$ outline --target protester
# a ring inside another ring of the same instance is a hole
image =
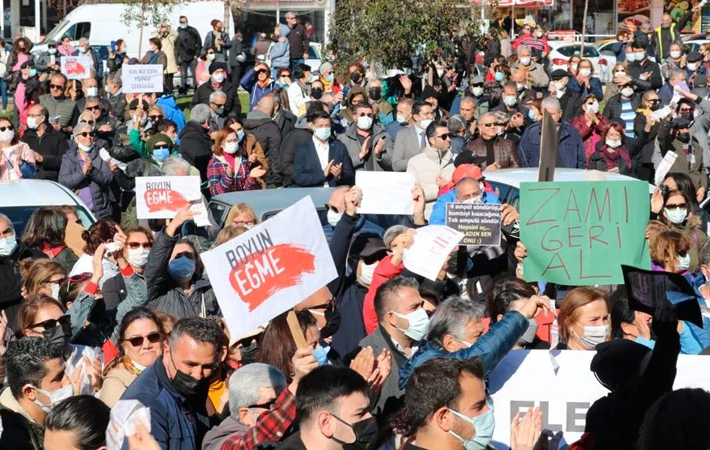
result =
[[[601,136],[600,141],[596,143],[595,150],[587,159],[587,168],[604,172],[613,172],[627,175],[631,174],[633,169],[631,158],[629,153],[634,153],[636,141],[625,138],[623,126],[616,122],[612,122],[606,129]],[[632,147],[627,149],[627,145]]]
[[[207,172],[211,194],[215,195],[228,192],[253,190],[263,188],[263,178],[268,171],[268,167],[260,147],[252,135],[248,135],[241,129],[237,133],[231,128],[222,128],[218,133],[213,148],[213,157],[209,162]],[[241,123],[236,124],[241,127]]]
[[[198,84],[198,78],[196,74],[197,60],[202,52],[202,40],[197,29],[189,25],[189,19],[185,16],[180,16],[178,34],[175,46],[180,72],[180,87],[179,91],[180,95],[186,95],[187,91],[188,68],[192,78],[192,86],[196,91]]]
[[[559,334],[560,342],[557,349],[582,350],[593,350],[601,343],[611,339],[608,300],[606,294],[598,289],[586,287],[579,287],[569,291],[562,301],[562,305],[559,314]]]
[[[270,77],[271,71],[268,65],[263,62],[259,62],[241,78],[240,84],[243,89],[249,93],[250,103],[250,111],[254,109],[261,99],[277,88],[276,82]]]
[[[227,97],[227,101],[224,107],[226,114],[231,114],[237,116],[241,115],[241,107],[237,92],[238,86],[231,83],[227,78],[227,65],[223,62],[215,61],[209,65],[209,73],[210,77],[209,81],[202,84],[196,89],[192,101],[193,110],[196,105],[203,104],[208,105],[210,96],[214,91],[221,91],[225,93]]]
[[[47,416],[45,424],[44,446],[45,450],[59,450],[67,448],[80,449],[98,449],[106,445],[106,431],[109,425],[110,409],[92,396],[83,395],[70,398],[58,404]]]
[[[58,122],[53,124],[56,131],[62,131],[68,135],[72,132],[74,126],[78,119],[79,112],[75,101],[65,95],[65,90],[68,81],[65,75],[59,73],[51,77],[49,85],[49,94],[42,95],[39,99],[39,103],[47,109],[51,117],[59,117]]]
[[[127,295],[123,273],[129,274],[130,270],[141,275],[148,260],[148,257],[154,241],[152,233],[147,229],[139,227],[126,229],[123,233],[125,237],[125,242],[121,251],[113,254],[115,260],[118,268],[123,274],[117,274],[112,277],[107,275],[102,287],[103,299],[107,309],[113,309],[126,299]],[[113,233],[110,237],[110,241],[113,241]]]
[[[392,144],[386,135],[384,128],[376,121],[372,106],[366,103],[362,103],[357,106],[354,112],[354,121],[349,125],[344,133],[338,136],[338,140],[344,144],[351,159],[354,170],[379,171],[387,171],[391,169],[391,156],[387,150]]]
[[[483,170],[490,166],[491,169],[502,168],[520,167],[517,151],[515,149],[515,143],[499,136],[497,132],[497,126],[494,113],[486,113],[481,115],[477,123],[480,137],[469,142],[466,147],[466,151],[471,152],[474,156],[486,159],[480,164]]]
[[[22,243],[28,247],[41,251],[49,258],[56,260],[64,264],[67,271],[75,264],[79,257],[65,243],[67,225],[68,221],[66,215],[57,209],[49,207],[40,207],[35,210],[28,220],[25,226],[25,230],[22,236]]]
[[[26,143],[19,140],[19,135],[15,134],[13,123],[8,119],[0,118],[0,180],[17,180],[23,178],[34,178],[37,171],[35,156],[33,150]]]
[[[207,180],[207,169],[212,153],[211,149],[212,145],[209,134],[210,107],[206,105],[196,105],[192,110],[190,119],[180,135],[180,144],[179,148],[180,154],[189,164],[197,168],[202,180]]]
[[[268,158],[268,166],[264,160],[264,167],[269,168],[267,177],[265,178],[269,187],[274,187],[279,185],[281,180],[281,175],[278,168],[279,164],[280,152],[282,144],[282,135],[278,125],[273,119],[275,107],[275,95],[271,94],[261,98],[255,108],[247,114],[246,120],[243,123],[237,119],[230,120],[230,126],[237,131],[241,127],[246,134],[246,138],[256,138],[256,145],[261,151],[260,159]]]
[[[673,230],[680,231],[691,244],[690,251],[689,269],[694,273],[698,271],[699,265],[699,254],[703,244],[707,238],[705,234],[700,227],[701,223],[701,218],[694,215],[689,205],[693,205],[693,200],[688,197],[686,193],[678,190],[669,191],[661,197],[658,193],[654,192],[652,199],[652,212],[658,215],[659,220]]]

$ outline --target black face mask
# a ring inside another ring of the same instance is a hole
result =
[[[382,89],[379,87],[375,87],[368,89],[368,94],[371,100],[376,100],[376,101],[381,99],[382,97]]]
[[[660,106],[658,102],[655,102],[650,104],[649,109],[652,111],[656,111],[658,110]]]
[[[49,341],[53,344],[62,346],[63,347],[67,345],[71,336],[71,323],[65,323],[67,324],[58,325],[48,329],[45,329],[42,334]]]
[[[693,111],[688,111],[690,112],[684,112],[680,114],[680,117],[684,118],[692,122],[694,119],[694,115]]]
[[[688,132],[679,132],[676,134],[676,138],[681,142],[684,143],[688,143],[690,140],[690,133]]]
[[[351,73],[350,72],[350,77],[353,83],[358,83],[360,80],[360,73],[356,71]]]
[[[247,347],[241,347],[240,349],[241,359],[240,364],[244,365],[256,362],[258,350],[258,345],[255,340]]]
[[[341,322],[341,317],[337,308],[333,303],[332,309],[329,309],[324,312],[324,316],[326,321],[326,325],[320,330],[321,335],[321,339],[324,339],[334,335],[339,329]]]
[[[353,424],[349,424],[333,414],[336,419],[350,427],[351,427],[356,437],[355,443],[346,443],[334,437],[332,439],[343,447],[344,450],[367,450],[376,440],[378,433],[378,428],[377,419],[374,417],[362,420]]]
[[[208,379],[204,377],[201,381],[180,371],[176,366],[172,358],[172,352],[170,356],[173,365],[176,371],[175,377],[171,381],[172,386],[182,395],[187,398],[192,398],[206,391],[206,387],[208,386]]]
[[[313,99],[320,100],[322,96],[323,92],[323,89],[319,88],[311,88],[311,96]]]

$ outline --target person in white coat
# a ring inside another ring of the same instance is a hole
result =
[[[155,37],[160,39],[162,47],[162,51],[166,54],[167,60],[164,71],[164,91],[172,92],[174,90],[173,77],[178,71],[178,67],[176,58],[175,45],[177,38],[177,33],[168,23],[163,23],[161,26],[160,31]]]
[[[287,91],[290,108],[293,114],[299,117],[305,114],[307,102],[310,100],[310,90],[307,84],[311,78],[311,67],[305,64],[297,64],[293,74],[295,81],[289,86]]]

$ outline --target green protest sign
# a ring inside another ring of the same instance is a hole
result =
[[[580,182],[554,182],[520,183],[520,236],[527,249],[528,255],[524,260],[523,272],[527,281],[543,280],[560,284],[572,285],[624,284],[621,263],[643,269],[650,269],[650,256],[645,237],[645,229],[649,219],[650,201],[648,183],[641,181],[615,181],[597,182],[584,181]]]

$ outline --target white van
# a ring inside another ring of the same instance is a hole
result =
[[[153,25],[144,27],[143,31],[141,51],[144,54],[138,54],[140,34],[140,28],[134,24],[128,26],[123,22],[122,17],[127,6],[123,4],[84,4],[75,8],[53,29],[48,33],[44,41],[34,46],[32,52],[44,52],[47,48],[46,42],[51,39],[60,43],[63,36],[67,35],[71,37],[73,46],[78,46],[78,40],[83,37],[88,38],[92,47],[104,47],[107,53],[112,41],[123,39],[126,43],[128,56],[141,58],[149,48],[148,41],[157,30]],[[189,25],[196,28],[203,40],[207,34],[212,29],[210,22],[215,19],[224,20],[224,1],[195,1],[188,3],[182,3],[175,6],[169,18],[169,22],[172,28],[177,30],[180,15],[188,17]],[[234,20],[230,20],[228,34],[231,38],[234,34]]]

